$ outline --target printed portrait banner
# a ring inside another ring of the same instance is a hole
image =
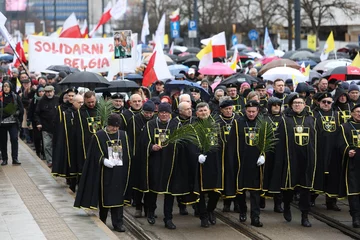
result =
[[[114,46],[112,38],[95,38],[89,39],[61,38],[57,38],[38,36],[30,36],[29,37],[29,71],[41,72],[51,65],[65,65],[77,68],[82,71],[97,72],[108,71],[110,68],[114,53]]]

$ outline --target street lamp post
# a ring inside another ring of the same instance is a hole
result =
[[[300,21],[301,21],[300,14],[301,8],[300,4],[300,0],[296,0],[294,1],[295,19],[295,50],[301,48],[301,35],[300,37],[301,32],[301,28]]]
[[[194,20],[197,27],[196,29],[196,36],[193,40],[193,46],[196,47],[197,45],[197,39],[198,35],[197,37],[198,32],[197,28],[198,28],[198,7],[197,0],[194,0],[194,10],[193,19],[194,17],[193,21]]]

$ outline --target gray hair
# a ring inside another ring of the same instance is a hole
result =
[[[232,100],[230,96],[224,96],[219,99],[219,103],[220,105],[223,101],[228,100]]]
[[[222,92],[225,94],[225,91],[222,89],[217,89],[214,93],[215,96],[217,93]]]
[[[188,94],[181,94],[179,97],[179,102],[181,103],[183,98],[186,97],[188,97],[190,100],[191,102],[191,96]]]
[[[185,102],[181,102],[180,104],[179,102],[178,109],[181,110],[185,107],[186,106],[183,106],[187,104],[191,106],[191,103]]]
[[[201,102],[199,103],[198,103],[196,107],[196,111],[199,111],[197,110],[204,107],[208,107],[206,108],[210,109],[209,106],[209,104],[205,102]]]

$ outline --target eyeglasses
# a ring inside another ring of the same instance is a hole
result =
[[[332,104],[332,101],[328,101],[324,100],[320,102],[324,104],[330,104],[328,105]]]
[[[293,104],[298,105],[304,104],[304,102],[293,102]]]

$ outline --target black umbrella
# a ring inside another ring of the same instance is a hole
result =
[[[128,92],[135,89],[139,89],[141,87],[133,81],[125,80],[113,80],[115,81],[111,81],[109,86],[107,87],[103,87],[97,88],[96,87],[95,92],[103,92],[107,91],[112,92]]]
[[[51,70],[53,71],[60,72],[62,71],[67,73],[68,74],[77,72],[81,72],[80,71],[79,69],[64,65],[52,65],[48,67],[47,70]]]
[[[139,74],[135,74],[137,73],[133,74],[129,74],[125,76],[125,79],[133,81],[141,81],[143,80],[143,76]]]
[[[285,53],[281,58],[287,59],[291,59],[289,58],[297,51],[289,51],[285,52]]]
[[[198,54],[196,53],[200,52],[201,49],[197,47],[188,47],[186,51],[186,52]]]
[[[197,65],[199,65],[199,61],[201,61],[196,57],[192,57],[194,58],[191,58],[183,62],[182,64],[186,66],[191,67],[193,65],[199,66]]]
[[[240,85],[245,82],[249,82],[247,83],[251,84],[255,82],[258,82],[258,80],[250,75],[245,74],[241,73],[237,73],[227,78],[220,83],[219,86],[222,85],[226,85],[231,83],[235,84]]]
[[[177,63],[182,63],[187,60],[191,58],[193,58],[197,56],[194,54],[186,54],[188,55],[180,56],[178,58]]]
[[[177,62],[179,57],[177,55],[166,53],[165,55],[169,56],[174,62]]]
[[[316,52],[315,51],[309,48],[300,48],[296,50],[299,51],[307,51],[312,53]]]
[[[61,81],[60,80],[59,85],[67,85],[77,87],[85,87],[90,89],[94,89],[97,87],[105,87],[110,85],[109,81],[108,81],[102,76],[96,73],[88,72],[78,72],[69,75]]]

